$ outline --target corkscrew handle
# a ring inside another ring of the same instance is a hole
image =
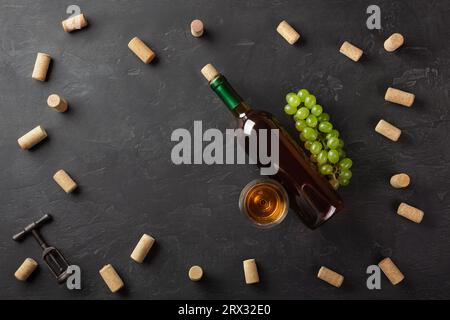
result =
[[[29,234],[34,230],[39,228],[40,227],[45,223],[51,220],[52,219],[51,215],[47,214],[46,214],[38,220],[33,222],[27,226],[21,231],[13,236],[13,240],[15,241],[19,241]]]

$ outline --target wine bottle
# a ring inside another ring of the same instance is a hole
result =
[[[280,124],[270,113],[251,109],[242,99],[223,76],[210,63],[200,70],[210,84],[211,89],[216,93],[232,113],[237,120],[237,127],[248,133],[250,128],[256,133],[257,139],[261,129],[266,129],[265,132],[275,129],[279,129],[279,149],[278,170],[276,174],[271,177],[280,183],[286,190],[289,196],[289,207],[298,214],[305,225],[313,230],[329,219],[344,208],[343,201],[331,185],[317,170],[307,157],[305,153]]]

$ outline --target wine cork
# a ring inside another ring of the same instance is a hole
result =
[[[396,285],[401,282],[404,278],[404,276],[390,258],[386,258],[381,261],[378,265],[383,272],[389,280],[393,285]]]
[[[244,261],[243,260],[243,264],[245,279],[246,284],[254,284],[259,283],[259,276],[255,259],[249,259]]]
[[[103,267],[99,272],[104,281],[112,293],[114,293],[118,291],[125,286],[122,280],[114,268],[111,264],[108,264]]]
[[[33,68],[32,78],[39,81],[45,81],[50,63],[51,61],[51,56],[45,53],[38,53],[37,56],[35,63],[34,70]]]
[[[323,266],[319,269],[317,276],[317,277],[322,280],[338,288],[341,287],[342,284],[344,280],[344,277],[334,271]]]
[[[67,193],[71,193],[73,191],[77,188],[77,185],[75,181],[63,170],[59,170],[54,174],[53,178],[56,183]]]
[[[283,20],[284,21],[280,22],[276,30],[288,43],[292,45],[296,43],[300,38],[300,35],[287,21]]]
[[[216,78],[220,74],[215,67],[211,64],[206,64],[201,70],[201,72],[206,79],[206,80],[210,82]]]
[[[68,107],[68,105],[67,101],[58,95],[56,94],[52,94],[48,97],[47,102],[48,106],[53,109],[57,111],[58,112],[62,112],[60,113],[67,111]]]
[[[399,33],[393,33],[389,38],[385,40],[384,45],[385,50],[389,52],[393,52],[403,45],[404,43],[404,37]]]
[[[149,64],[156,56],[154,52],[141,40],[137,37],[133,37],[128,44],[129,49],[135,53],[145,64]]]
[[[26,258],[19,268],[17,270],[14,275],[17,280],[22,281],[26,281],[38,266],[38,264],[34,259],[30,258]]]
[[[74,16],[62,21],[62,26],[65,32],[70,32],[84,28],[88,25],[88,23],[83,13],[78,15]]]
[[[204,31],[204,26],[202,21],[197,19],[192,21],[190,26],[191,28],[191,34],[195,37],[200,37],[203,35]]]
[[[400,90],[390,87],[389,87],[386,92],[385,96],[385,100],[391,102],[402,105],[407,107],[411,107],[414,102],[415,98],[415,95],[411,93]]]
[[[378,122],[378,123],[375,128],[375,131],[380,134],[393,141],[398,141],[399,138],[401,134],[401,130],[386,121],[382,119]]]
[[[21,148],[25,150],[27,150],[33,147],[43,140],[47,137],[47,134],[44,128],[40,126],[38,126],[33,129],[18,139],[18,143]]]
[[[401,203],[397,209],[397,213],[401,216],[410,220],[416,223],[421,223],[421,220],[422,222],[424,216],[424,212],[421,210],[405,203]]]
[[[133,251],[130,257],[135,261],[139,263],[142,263],[152,247],[155,241],[155,239],[149,235],[145,234],[144,233],[136,246]]]
[[[356,62],[362,57],[363,53],[363,51],[357,47],[346,41],[341,45],[340,52],[352,60]]]
[[[410,178],[407,174],[403,173],[399,173],[401,174],[396,174],[391,177],[390,182],[391,186],[395,188],[406,188],[410,183]]]
[[[189,271],[188,275],[189,275],[190,280],[195,281],[200,281],[203,276],[203,271],[201,267],[199,266],[192,266]]]

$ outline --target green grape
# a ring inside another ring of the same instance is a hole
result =
[[[296,114],[297,110],[297,108],[290,105],[288,103],[284,108],[285,113],[289,115],[293,115]]]
[[[331,130],[326,136],[326,138],[327,140],[331,138],[332,137],[338,138],[339,136],[339,131],[335,129]]]
[[[309,149],[312,154],[316,155],[321,152],[322,148],[323,148],[322,144],[318,141],[314,141],[316,142],[313,142],[310,148],[311,149]]]
[[[299,137],[302,142],[308,141],[307,140],[303,133],[300,133]]]
[[[317,156],[317,160],[320,165],[327,163],[328,159],[328,152],[324,150],[323,150],[319,152]]]
[[[351,170],[347,169],[342,169],[339,176],[341,178],[350,180],[352,178],[352,174]]]
[[[346,153],[342,148],[338,148],[337,150],[341,159],[346,157]]]
[[[303,134],[306,139],[310,141],[315,141],[317,138],[318,134],[316,130],[310,127],[307,127],[303,129]]]
[[[300,89],[302,90],[299,90],[297,94],[302,102],[304,102],[306,97],[309,95],[309,91],[305,89]]]
[[[334,137],[331,137],[331,138],[327,140],[327,146],[331,149],[336,149],[339,145],[339,139]]]
[[[324,121],[319,124],[319,131],[320,131],[324,133],[331,133],[332,129],[333,129],[333,125],[329,122],[328,121]]]
[[[309,109],[305,107],[301,107],[301,109],[300,107],[296,113],[296,115],[298,119],[302,119],[302,120],[307,118],[308,117],[310,113]]]
[[[340,185],[344,186],[348,185],[350,181],[349,179],[344,179],[346,178],[339,177],[338,180]]]
[[[287,103],[289,103],[289,102],[296,94],[292,92],[291,92],[287,94],[285,98]]]
[[[312,115],[310,115],[306,118],[306,122],[309,127],[316,127],[318,123],[317,117],[311,114]]]
[[[351,159],[349,158],[346,158],[342,159],[339,163],[340,168],[343,169],[349,169],[351,168],[353,163]]]
[[[320,122],[329,121],[330,119],[330,118],[329,114],[325,113],[321,113],[318,118],[318,119]]]
[[[329,164],[324,164],[320,166],[319,171],[322,175],[328,175],[332,173],[333,171],[333,167]]]
[[[305,149],[310,150],[311,146],[312,146],[313,142],[309,141],[306,141],[304,144]]]
[[[323,107],[320,105],[316,105],[318,104],[314,105],[311,109],[311,113],[316,116],[319,116],[323,111]]]
[[[295,128],[300,132],[305,128],[307,127],[306,121],[304,120],[297,120],[295,124]]]
[[[343,150],[344,142],[340,137],[339,131],[333,128],[329,114],[325,113],[321,105],[316,104],[317,100],[315,96],[309,93],[308,89],[300,89],[297,94],[290,92],[286,96],[287,105],[283,108],[286,114],[293,116],[296,130],[300,132],[299,136],[306,150],[309,150],[310,160],[318,166],[319,172],[323,175],[328,176],[329,182],[334,189],[348,185],[352,176],[351,168],[353,164],[352,160],[346,157],[346,152]]]
[[[286,95],[286,102],[291,106],[297,108],[300,104],[301,103],[300,99],[297,94],[291,92]]]
[[[306,97],[304,103],[307,108],[310,109],[316,104],[316,97],[314,95],[310,94],[307,96]]]
[[[339,162],[339,154],[337,150],[333,150],[333,149],[328,151],[328,159],[330,163],[334,164],[338,162]]]

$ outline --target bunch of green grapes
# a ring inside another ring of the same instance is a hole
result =
[[[337,190],[340,186],[344,186],[348,185],[352,176],[351,168],[353,163],[351,159],[347,157],[343,148],[344,143],[340,136],[339,131],[333,128],[329,114],[323,112],[323,107],[316,103],[316,97],[310,93],[305,89],[301,89],[297,94],[291,92],[286,95],[286,100],[287,104],[284,108],[285,113],[292,116],[295,122],[295,127],[300,133],[300,139],[304,144],[305,149],[309,151],[311,161],[317,165],[318,170],[322,175],[326,176],[332,186]]]

